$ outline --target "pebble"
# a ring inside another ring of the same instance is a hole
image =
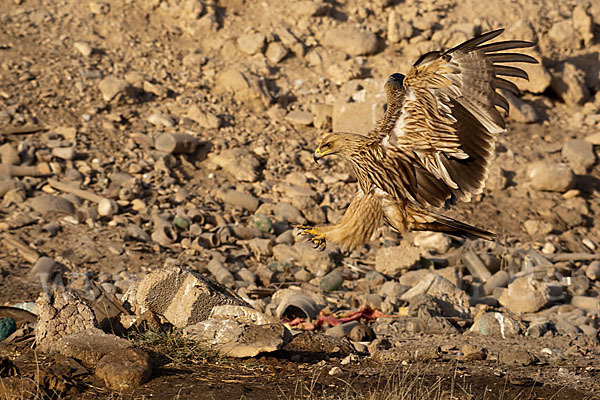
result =
[[[520,331],[520,327],[517,321],[501,313],[495,312],[489,312],[476,316],[476,317],[470,331],[476,333],[486,336],[497,336],[503,338],[519,336]]]
[[[106,77],[99,82],[98,86],[101,93],[103,97],[104,101],[109,102],[119,95],[127,93],[131,87],[129,83],[125,80],[121,79],[111,75]]]
[[[562,163],[558,163],[548,160],[533,162],[529,168],[529,176],[532,187],[537,190],[544,191],[566,192],[574,186],[575,181],[575,177],[572,170],[566,165]]]
[[[273,222],[269,217],[264,214],[259,212],[253,215],[252,220],[253,225],[262,233],[268,233],[272,232],[273,228]],[[293,243],[293,235],[292,238],[292,242],[288,244]],[[283,243],[282,241],[278,241],[278,243]],[[291,230],[290,233],[291,235]]]
[[[353,329],[359,325],[359,321],[350,321],[327,329],[325,332],[326,335],[337,337],[339,338],[348,337]]]
[[[154,147],[158,150],[162,152],[174,154],[189,154],[194,153],[198,144],[198,140],[196,137],[186,133],[162,133],[154,139]]]
[[[265,54],[268,60],[273,64],[277,64],[285,58],[288,53],[288,49],[284,45],[279,42],[271,42],[267,47]]]
[[[75,208],[71,202],[61,197],[50,195],[42,195],[34,197],[28,200],[30,206],[36,211],[46,216],[54,213],[71,215],[75,214]]]
[[[234,176],[236,180],[251,182],[255,182],[259,176],[258,170],[260,163],[256,157],[246,149],[242,148],[226,149],[212,158],[212,161],[224,170]]]
[[[92,54],[93,50],[92,46],[89,43],[81,41],[76,41],[73,45],[75,49],[85,57],[89,57]]]
[[[223,263],[218,260],[214,258],[205,266],[214,277],[215,277],[216,281],[223,285],[228,286],[233,286],[234,282],[234,277],[230,271],[225,267]]]
[[[442,233],[436,232],[416,232],[413,242],[415,246],[422,248],[427,251],[439,254],[443,254],[447,252],[450,247],[451,243],[451,239],[446,235]]]
[[[517,97],[511,93],[506,91],[502,91],[502,95],[508,100],[509,104],[509,118],[510,118],[518,122],[527,123],[533,123],[537,122],[541,119],[541,115],[534,106],[530,103]]]
[[[111,216],[115,214],[119,211],[119,207],[118,205],[114,200],[105,198],[101,200],[98,204],[98,213],[99,215],[104,217],[109,216]]]
[[[194,104],[189,107],[187,114],[187,117],[191,119],[197,123],[200,127],[208,129],[215,129],[219,128],[220,124],[220,120],[217,116],[212,113],[202,110],[195,104]]]
[[[589,265],[586,270],[586,275],[589,279],[597,281],[600,280],[600,261],[595,260],[597,261],[592,261]]]
[[[572,25],[570,20],[563,20],[558,22],[554,23],[548,32],[548,37],[553,41],[556,46],[563,48],[571,48],[576,49],[580,48],[579,39]]]
[[[253,213],[257,209],[259,204],[259,200],[255,197],[247,193],[242,192],[234,190],[229,190],[222,194],[223,201],[229,204],[241,207]]]
[[[406,242],[403,242],[397,246],[386,247],[378,249],[375,262],[375,270],[384,274],[393,275],[403,270],[409,269],[417,263],[421,258],[422,250]]]
[[[567,61],[563,65],[563,70],[561,75],[554,78],[551,87],[556,94],[569,106],[576,106],[584,103],[589,98],[590,94],[585,82],[585,73],[572,63]]]
[[[170,116],[166,115],[161,112],[157,111],[155,111],[147,117],[147,121],[154,125],[158,127],[163,127],[170,128],[174,127],[175,123],[175,121]],[[156,140],[155,142],[155,147],[156,145]]]
[[[334,48],[353,56],[366,55],[374,54],[378,48],[378,42],[377,37],[374,33],[352,28],[348,28],[346,29],[331,29],[326,31],[323,36],[322,43],[324,46]]]
[[[537,361],[536,357],[532,355],[528,352],[524,350],[512,349],[505,349],[500,351],[498,358],[498,361],[504,364],[513,364],[523,366],[527,366],[533,364]]]
[[[314,116],[310,112],[299,110],[294,110],[287,114],[285,120],[295,125],[303,126],[307,126],[313,123]]]
[[[592,143],[582,139],[568,139],[563,145],[561,154],[569,163],[575,172],[585,173],[585,170],[590,167],[595,163],[596,159]]]
[[[531,313],[537,311],[547,304],[549,293],[546,285],[535,280],[530,277],[519,277],[510,283],[507,289],[504,289],[498,300],[505,307],[512,312],[519,314],[522,313]]]
[[[343,286],[344,279],[341,273],[337,270],[333,270],[322,278],[319,284],[320,288],[326,292],[331,292],[339,289]]]
[[[578,308],[597,314],[600,313],[600,298],[596,297],[592,297],[579,295],[574,295],[571,300],[571,305]]]
[[[532,219],[528,219],[523,224],[528,234],[533,236],[538,235],[544,236],[552,232],[553,228],[552,224],[545,221],[538,220]]]
[[[331,368],[328,373],[330,376],[334,376],[339,374],[342,373],[342,369],[339,367],[335,366]]]
[[[249,55],[253,55],[261,52],[264,48],[266,39],[264,34],[257,32],[250,32],[240,36],[237,40],[237,44],[240,50],[244,53]]]
[[[509,279],[509,273],[505,270],[500,270],[493,275],[487,280],[483,286],[483,290],[484,294],[489,295],[493,293],[494,289],[507,286]]]

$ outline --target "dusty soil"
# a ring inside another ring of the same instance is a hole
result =
[[[499,138],[496,164],[485,192],[470,203],[455,205],[447,214],[498,233],[504,246],[540,249],[550,243],[554,252],[597,253],[600,242],[600,163],[585,167],[571,165],[576,174],[575,193],[540,192],[529,186],[528,165],[537,160],[565,161],[560,149],[568,138],[584,139],[600,129],[600,2],[510,1],[375,1],[368,5],[360,1],[195,1],[159,0],[97,1],[7,0],[0,2],[0,137],[33,165],[45,163],[60,181],[77,169],[82,175],[82,187],[108,196],[115,173],[124,171],[140,179],[145,207],[170,212],[196,206],[219,223],[250,225],[253,213],[224,203],[220,195],[227,188],[249,193],[268,205],[287,197],[276,186],[294,171],[305,175],[315,191],[324,219],[308,217],[310,210],[301,209],[311,223],[340,216],[356,189],[339,159],[315,166],[311,155],[319,138],[331,129],[332,109],[353,79],[382,79],[394,72],[404,72],[425,51],[452,46],[474,34],[505,26],[507,38],[535,40],[544,66],[557,77],[567,61],[576,66],[585,95],[573,105],[550,87],[522,95],[538,114],[530,123],[510,114],[508,132]],[[299,362],[286,352],[249,360],[211,358],[158,365],[149,382],[123,397],[139,399],[370,398],[545,399],[600,399],[600,349],[596,338],[560,335],[540,338],[484,338],[468,334],[448,336],[412,334],[395,338],[414,353],[427,353],[444,346],[435,356],[399,356],[390,361],[362,357],[335,375],[328,374],[345,357],[312,355]],[[0,205],[4,234],[14,235],[37,251],[61,262],[66,282],[99,281],[123,271],[133,278],[168,263],[190,264],[201,271],[215,250],[252,270],[270,259],[254,255],[245,245],[234,242],[223,248],[199,250],[183,240],[169,245],[124,240],[126,226],[134,223],[151,233],[152,218],[125,202],[119,215],[91,222],[33,213],[25,200],[45,192],[56,193],[46,185],[48,176],[19,177],[23,187]],[[43,288],[29,273],[32,265],[10,246],[0,245],[0,303],[33,302]],[[478,361],[461,360],[457,351],[466,343],[480,345],[493,355],[505,349],[560,349],[559,356],[523,366],[501,364],[493,357]],[[333,27],[358,28],[377,34],[377,49],[370,55],[350,56],[342,50],[323,47],[323,32]],[[210,160],[213,155],[237,146],[249,150],[259,162],[258,177],[249,181],[238,180]],[[202,146],[194,154],[164,157],[152,147],[152,141],[160,132],[188,132],[199,138]],[[35,354],[27,345],[3,345],[2,354],[11,358],[23,373],[59,363],[54,357]],[[116,398],[91,375],[73,377],[65,398]],[[548,33],[560,22],[580,26],[574,6],[584,9],[592,22],[590,35],[581,27],[573,40],[567,32],[563,41]],[[98,82],[110,75],[129,81],[135,93],[104,100]],[[385,239],[395,235],[384,229],[374,241],[350,255],[350,261],[372,265]],[[410,30],[397,44],[388,40],[388,18],[393,10]],[[252,55],[237,39],[252,33],[263,33],[265,43]],[[528,232],[522,223],[532,219],[552,223],[551,232]],[[285,118],[293,110],[308,111],[315,119],[306,126]],[[75,145],[77,158],[64,160],[51,154],[52,148]],[[189,108],[195,104],[214,119],[202,123],[190,117]],[[242,71],[249,84],[228,81],[221,76],[225,70]],[[286,54],[280,61],[268,51],[272,43],[283,43]],[[63,227],[54,235],[41,227],[54,220]],[[171,121],[153,123],[158,112]],[[589,261],[570,264],[572,270],[585,267]],[[44,127],[20,133],[18,127]],[[79,50],[81,42],[89,45],[92,51]],[[588,294],[598,295],[598,281]],[[326,175],[339,177],[324,184]]]

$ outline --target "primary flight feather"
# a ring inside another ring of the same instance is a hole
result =
[[[394,72],[385,84],[387,109],[375,129],[366,135],[336,132],[326,136],[313,154],[316,162],[322,157],[336,154],[345,159],[357,177],[360,189],[338,224],[318,227],[299,226],[299,234],[307,235],[317,248],[324,249],[327,241],[339,244],[344,250],[352,250],[369,240],[375,230],[384,221],[397,231],[422,230],[437,231],[468,238],[494,239],[494,234],[439,214],[428,208],[442,206],[449,200],[470,201],[472,196],[481,192],[485,183],[497,135],[505,130],[505,120],[498,108],[508,111],[508,101],[496,90],[500,89],[519,94],[516,85],[501,76],[508,76],[529,79],[525,71],[505,63],[538,63],[535,59],[527,55],[507,50],[531,47],[533,43],[525,41],[488,42],[501,34],[504,30],[496,30],[472,39],[444,52],[431,52],[421,56],[405,76]]]

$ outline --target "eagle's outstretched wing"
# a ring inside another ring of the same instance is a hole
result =
[[[505,130],[505,121],[497,106],[508,112],[508,101],[496,90],[501,89],[518,94],[517,86],[499,76],[510,76],[529,79],[525,71],[503,63],[538,63],[535,59],[525,54],[503,51],[534,46],[527,41],[505,41],[493,43],[485,43],[503,33],[501,29],[481,35],[447,51],[427,53],[420,58],[405,77],[399,74],[393,74],[386,84],[388,106],[383,118],[369,135],[379,140],[387,157],[409,157],[414,167],[414,178],[410,180],[413,187],[407,189],[421,205],[441,206],[451,197],[468,202],[472,196],[482,191],[487,176],[489,164],[497,134]]]

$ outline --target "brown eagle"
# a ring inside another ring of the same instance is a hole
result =
[[[327,241],[333,242],[350,251],[369,240],[377,227],[384,221],[400,233],[412,230],[438,231],[461,237],[492,240],[495,234],[439,214],[428,208],[442,206],[452,200],[469,201],[472,196],[482,192],[488,173],[497,135],[505,130],[505,121],[498,107],[508,112],[508,101],[496,90],[500,89],[519,94],[516,85],[500,76],[508,76],[528,79],[526,71],[504,63],[538,63],[535,59],[527,55],[507,50],[531,47],[534,43],[516,40],[487,43],[501,34],[504,30],[498,29],[469,40],[447,51],[430,52],[420,57],[406,76],[394,72],[386,82],[387,109],[375,128],[366,135],[339,132],[326,135],[314,153],[315,162],[328,155],[339,155],[349,164],[359,182],[359,190],[338,224],[318,227],[298,226],[299,234],[308,236],[318,249],[324,250]]]

